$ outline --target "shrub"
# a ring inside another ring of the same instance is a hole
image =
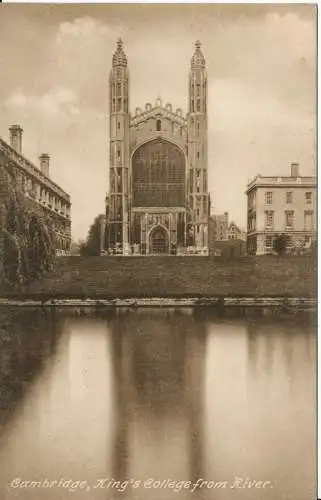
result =
[[[273,241],[273,250],[279,255],[281,255],[285,253],[287,248],[288,242],[288,236],[285,234],[276,235]]]

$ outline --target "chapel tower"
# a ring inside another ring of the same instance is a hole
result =
[[[109,91],[110,100],[109,105],[110,113],[109,136],[109,152],[110,156],[109,181],[110,188],[109,193],[109,217],[108,240],[118,245],[122,249],[122,253],[127,253],[129,238],[129,128],[130,124],[129,107],[129,74],[127,64],[127,58],[123,48],[122,40],[118,39],[117,48],[112,59],[112,67],[109,80]]]
[[[208,190],[207,125],[207,78],[205,60],[204,56],[201,50],[201,45],[198,40],[195,44],[195,51],[191,61],[191,65],[189,79],[189,110],[187,118],[188,122],[187,128],[188,166],[188,201],[189,213],[188,211],[189,222],[194,231],[194,243],[196,247],[203,248],[208,247],[208,209],[209,205]]]

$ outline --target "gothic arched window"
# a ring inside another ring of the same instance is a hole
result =
[[[185,206],[185,160],[184,153],[176,146],[169,142],[158,139],[149,142],[141,146],[135,152],[132,159],[133,204],[133,206],[144,207],[152,207]],[[142,156],[144,161],[139,160]]]
[[[156,131],[161,131],[161,121],[159,118],[156,122]]]

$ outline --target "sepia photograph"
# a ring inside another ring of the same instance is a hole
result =
[[[317,4],[187,3],[13,3],[0,6],[0,500],[315,500],[317,496]]]

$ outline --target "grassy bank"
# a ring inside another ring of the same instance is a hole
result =
[[[20,296],[36,297],[77,298],[89,297],[94,298],[111,298],[161,296],[165,297],[214,296],[226,297],[231,296],[275,296],[310,297],[316,295],[316,260],[310,257],[245,257],[235,260],[227,261],[213,257],[84,257],[75,257],[58,258],[55,272],[39,281],[25,287]]]

